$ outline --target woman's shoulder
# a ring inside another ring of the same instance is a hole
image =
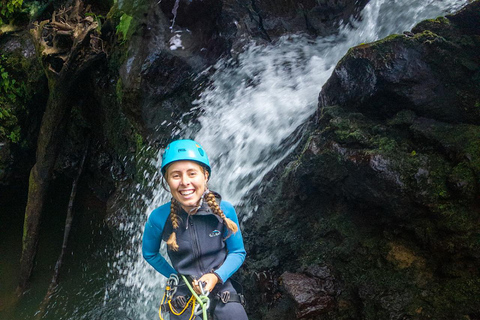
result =
[[[224,212],[227,216],[227,218],[229,214],[235,214],[235,210],[232,204],[229,202],[222,199],[220,203],[220,207]]]
[[[164,224],[170,213],[170,209],[171,203],[169,202],[163,205],[159,207],[158,207],[152,211],[148,219],[151,222],[155,223],[159,223],[162,225]]]

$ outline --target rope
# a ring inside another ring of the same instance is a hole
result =
[[[174,294],[167,294],[172,290],[176,291],[176,286],[173,286],[169,283],[167,286],[163,296],[161,300],[160,307],[158,313],[160,320],[165,320],[162,316],[162,307],[164,303],[168,304],[170,310],[173,314],[178,316],[184,313],[187,309],[190,304],[192,305],[192,311],[190,316],[188,320],[192,320],[194,316],[199,315],[203,312],[203,320],[208,320],[207,311],[210,305],[210,299],[208,298],[208,294],[203,293],[203,288],[204,287],[200,286],[202,290],[202,294],[198,295],[194,290],[184,275],[181,276],[183,280],[192,294],[191,298],[189,300],[186,304],[182,311],[178,311],[172,306],[171,302],[171,298]],[[196,310],[199,307],[201,307],[202,311]],[[168,295],[168,301],[166,300]],[[195,303],[198,302],[198,305]]]
[[[202,309],[203,316],[203,320],[208,320],[208,318],[207,311],[210,304],[210,300],[207,295],[206,295],[202,293],[199,297],[192,287],[184,275],[182,275],[182,277],[188,288],[191,292],[192,294],[198,302]]]

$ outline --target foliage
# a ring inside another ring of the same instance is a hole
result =
[[[0,27],[4,24],[10,23],[15,17],[17,15],[22,12],[23,8],[22,9],[23,1],[24,0],[0,0]]]
[[[26,89],[25,84],[14,79],[8,71],[8,65],[5,57],[1,54],[0,59],[0,139],[2,140],[6,138],[14,143],[18,143],[20,139],[20,128],[18,124],[18,120],[16,116],[15,109],[20,104],[22,104],[22,98],[25,97]],[[23,109],[23,104],[19,107]]]
[[[120,21],[116,28],[116,34],[120,36],[122,38],[122,42],[126,41],[128,32],[130,27],[131,22],[133,17],[125,13],[120,17]]]

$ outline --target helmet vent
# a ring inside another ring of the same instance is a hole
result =
[[[178,149],[178,152],[186,152],[186,149],[182,148]]]

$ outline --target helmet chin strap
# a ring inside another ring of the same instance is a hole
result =
[[[206,187],[204,192],[200,198],[198,203],[197,206],[196,206],[189,210],[188,215],[192,215],[196,213],[202,206],[204,201],[205,196],[209,194],[210,192],[210,190]]]

